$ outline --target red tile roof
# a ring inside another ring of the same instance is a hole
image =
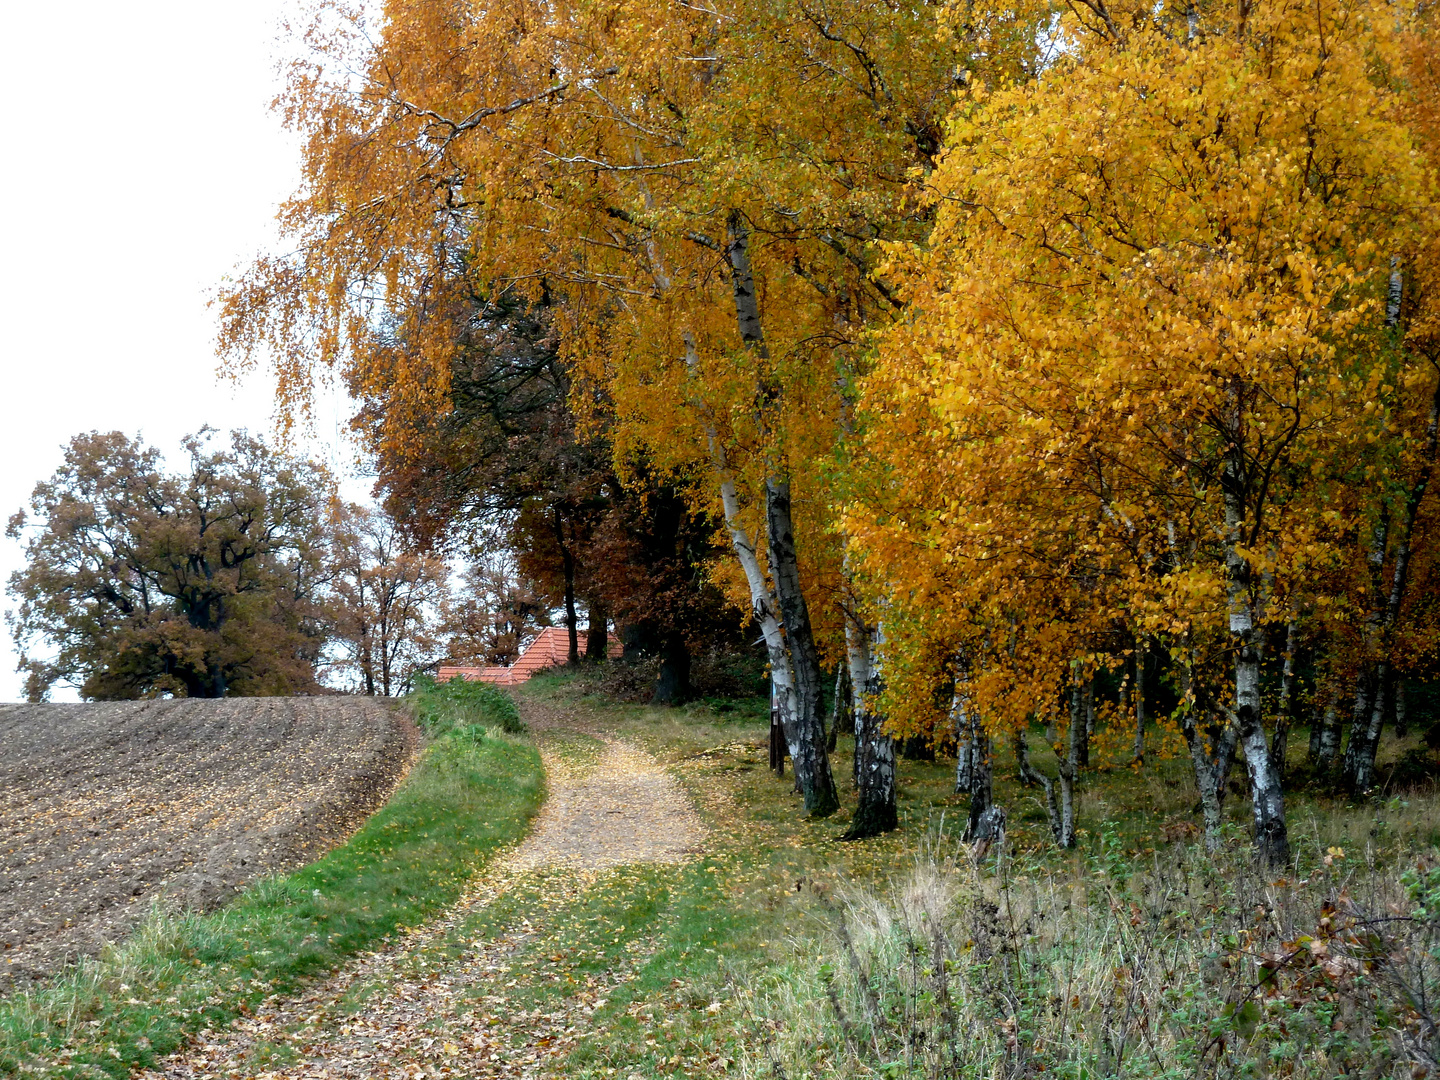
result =
[[[437,673],[438,682],[446,682],[458,675],[469,681],[480,681],[503,685],[516,685],[524,682],[535,673],[556,666],[562,666],[568,662],[569,650],[569,631],[563,627],[545,627],[524,650],[512,667],[480,667],[442,666]],[[618,658],[624,650],[618,638],[613,634],[609,637],[608,652],[611,659]],[[583,639],[580,644],[583,652]]]

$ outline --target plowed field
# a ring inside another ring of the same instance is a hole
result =
[[[44,975],[64,960],[124,935],[157,897],[202,909],[214,908],[255,877],[293,869],[342,841],[391,794],[414,757],[418,736],[408,719],[373,700],[337,697],[159,701],[91,704],[0,705],[0,992]]]

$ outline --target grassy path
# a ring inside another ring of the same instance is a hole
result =
[[[651,755],[610,735],[584,732],[564,714],[528,702],[524,717],[538,733],[548,781],[548,798],[526,839],[501,858],[444,918],[409,934],[295,998],[275,1001],[222,1036],[205,1033],[197,1044],[141,1075],[149,1080],[226,1076],[313,1077],[510,1076],[564,1070],[592,1019],[655,951],[629,923],[657,911],[656,889],[702,853],[706,832],[682,787]],[[586,972],[560,968],[567,957],[581,959]]]

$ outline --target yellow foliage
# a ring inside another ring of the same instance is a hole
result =
[[[1192,15],[1140,7],[1122,14],[1098,2],[1060,20],[1067,53],[1037,81],[998,85],[960,105],[951,121],[944,158],[926,186],[937,220],[925,243],[889,243],[884,271],[908,304],[906,319],[878,335],[879,361],[864,382],[864,481],[845,517],[870,594],[887,602],[889,705],[900,728],[923,723],[925,672],[912,659],[940,649],[968,656],[973,700],[998,730],[1059,713],[1070,665],[1117,667],[1138,637],[1195,660],[1196,694],[1222,680],[1227,653],[1226,545],[1247,564],[1257,612],[1270,621],[1313,602],[1312,586],[1354,564],[1355,522],[1369,511],[1367,482],[1401,468],[1379,451],[1434,386],[1434,367],[1396,344],[1385,324],[1390,267],[1434,236],[1434,173],[1415,142],[1404,81],[1389,75],[1402,58],[1402,10],[1369,0],[1314,3],[1266,0],[1243,7],[1201,7]],[[1225,484],[1244,514],[1226,521]]]

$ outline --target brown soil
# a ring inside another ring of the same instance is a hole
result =
[[[339,697],[159,701],[62,705],[0,705],[0,992],[41,977],[68,959],[123,936],[157,898],[203,910],[216,907],[256,877],[294,869],[341,842],[392,793],[414,758],[419,736],[409,720],[378,701]]]

